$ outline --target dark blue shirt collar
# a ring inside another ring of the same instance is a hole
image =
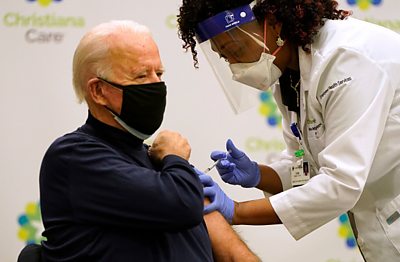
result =
[[[131,149],[140,147],[141,149],[143,145],[143,140],[136,137],[128,132],[109,125],[102,122],[97,119],[88,111],[88,117],[85,124],[80,128],[85,132],[96,136],[101,138],[111,144],[115,144],[123,148],[127,147]]]

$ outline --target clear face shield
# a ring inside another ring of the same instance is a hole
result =
[[[199,23],[196,28],[196,37],[199,44],[214,72],[223,90],[235,113],[240,113],[256,105],[261,90],[265,90],[279,78],[280,71],[277,67],[273,65],[274,56],[269,54],[269,50],[265,44],[265,33],[262,26],[257,21],[251,9],[251,5],[247,5],[230,10],[226,10]]]

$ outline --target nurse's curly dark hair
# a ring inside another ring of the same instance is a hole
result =
[[[253,12],[260,23],[267,17],[269,24],[273,25],[279,22],[283,25],[280,34],[283,39],[287,39],[293,44],[302,47],[304,51],[309,52],[309,47],[318,31],[324,24],[327,19],[336,20],[342,20],[349,16],[352,12],[338,9],[338,2],[333,0],[257,0],[253,8]],[[244,5],[249,4],[254,1],[248,0],[183,0],[181,7],[179,9],[178,20],[178,36],[184,41],[182,46],[186,51],[191,50],[195,68],[198,68],[198,63],[196,47],[195,32],[196,25],[200,22],[225,10],[232,9]]]

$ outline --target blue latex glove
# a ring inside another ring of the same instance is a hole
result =
[[[211,158],[215,161],[221,159],[217,164],[216,167],[223,181],[230,184],[235,185],[240,185],[246,188],[254,187],[258,185],[260,181],[260,171],[257,163],[250,160],[246,154],[235,147],[232,141],[228,138],[226,145],[227,150],[229,153],[221,151],[213,151],[211,154]]]
[[[214,211],[219,211],[231,225],[234,213],[234,201],[227,196],[219,186],[218,184],[214,182],[211,176],[205,174],[197,169],[194,169],[198,175],[200,180],[203,185],[204,196],[210,199],[211,203],[204,207],[204,213],[207,214]]]

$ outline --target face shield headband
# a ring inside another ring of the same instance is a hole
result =
[[[196,38],[199,43],[200,44],[214,37],[235,27],[254,21],[255,17],[251,8],[250,5],[246,5],[234,9],[221,12],[216,15],[205,20],[199,23],[196,27]]]
[[[260,90],[238,81],[231,70],[231,65],[242,63],[252,63],[259,60],[263,52],[269,51],[264,42],[264,35],[263,26],[259,24],[254,15],[250,5],[246,5],[230,10],[224,11],[199,23],[196,27],[196,39],[215,75],[231,107],[236,114],[243,112],[256,106],[259,102]]]

